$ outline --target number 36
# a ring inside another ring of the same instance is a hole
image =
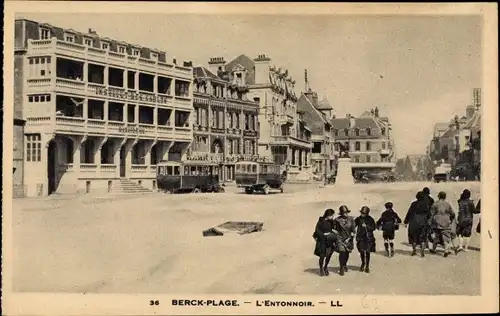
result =
[[[157,300],[150,300],[150,306],[159,305],[159,301]]]

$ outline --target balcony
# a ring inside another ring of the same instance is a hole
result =
[[[389,149],[383,149],[379,150],[380,157],[381,156],[387,156],[391,154],[391,150]]]
[[[75,94],[85,94],[85,88],[86,86],[84,82],[76,80],[63,78],[56,78],[56,91],[59,92]]]
[[[188,67],[177,66],[149,59],[139,58],[125,54],[101,49],[64,41],[54,38],[43,40],[28,40],[28,55],[43,55],[58,54],[77,57],[77,58],[98,61],[105,64],[114,64],[125,68],[136,67],[151,72],[155,72],[166,75],[174,75],[177,77],[191,81],[192,77],[192,69]]]
[[[294,146],[306,148],[311,148],[314,146],[313,145],[309,140],[303,139],[298,138],[290,136],[272,136],[271,145],[282,146]]]
[[[148,124],[128,123],[117,121],[107,121],[96,119],[87,119],[80,117],[58,116],[52,117],[48,115],[43,117],[26,117],[26,132],[42,132],[47,133],[62,132],[70,134],[107,135],[119,137],[126,137],[133,138],[137,137],[150,138],[155,138],[161,140],[171,140],[178,139],[184,141],[192,141],[192,131],[190,127],[175,127],[167,125],[156,125]]]
[[[257,135],[257,131],[247,130],[243,130],[245,131],[243,133],[245,137],[256,137]]]
[[[281,124],[289,124],[293,125],[294,124],[294,120],[293,116],[289,115],[279,115],[277,119],[280,125]]]
[[[190,161],[204,162],[211,163],[222,163],[223,161],[223,154],[219,153],[196,152],[191,153],[187,155],[187,160]]]

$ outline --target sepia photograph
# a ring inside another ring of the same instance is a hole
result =
[[[7,293],[8,315],[33,314],[229,314],[286,314],[415,312],[498,311],[498,97],[497,6],[493,4],[389,4],[223,3],[43,2],[7,1],[4,44],[3,225],[3,287]]]

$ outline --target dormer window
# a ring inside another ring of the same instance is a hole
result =
[[[367,136],[371,136],[371,129],[369,128],[367,128],[366,131]]]
[[[344,129],[344,135],[347,136],[348,136],[348,129]]]
[[[386,131],[386,129],[384,128],[381,129],[381,134],[384,135],[385,135]]]
[[[358,128],[356,128],[355,131],[355,136],[360,136],[360,132]]]
[[[137,49],[133,49],[132,51],[132,55],[135,56],[139,56],[140,55],[140,51]]]
[[[109,43],[105,42],[102,42],[101,44],[101,48],[104,50],[109,50]]]
[[[65,34],[65,38],[64,36],[66,42],[74,43],[75,41],[75,36],[72,34]]]
[[[87,37],[84,41],[85,45],[90,47],[93,46],[93,40],[88,38]]]
[[[45,40],[50,39],[51,37],[51,33],[49,29],[43,28],[40,31],[40,39]]]
[[[125,53],[126,50],[124,46],[118,46],[118,52],[122,54],[126,54]]]

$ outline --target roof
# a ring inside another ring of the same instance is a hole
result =
[[[376,122],[374,117],[355,117],[355,128],[363,129],[364,128],[378,129],[380,127]],[[331,120],[331,124],[333,129],[342,130],[340,129],[350,128],[350,119],[348,118],[335,118]]]
[[[231,72],[237,67],[244,67],[247,71],[246,78],[246,83],[249,84],[255,84],[255,69],[254,71],[255,64],[253,60],[244,54],[241,54],[241,55],[237,57],[231,61],[227,63],[225,67],[227,72]]]
[[[463,128],[468,129],[480,129],[481,123],[481,112],[479,111],[475,111],[473,115],[469,121],[465,124]]]
[[[328,100],[326,96],[324,96],[322,100],[318,102],[316,108],[320,110],[333,110],[333,109]]]
[[[303,112],[303,121],[309,126],[312,133],[322,135],[324,131],[324,124],[328,122],[322,113],[314,106],[312,101],[302,92],[297,102],[297,110]]]
[[[193,69],[193,73],[195,78],[207,78],[212,79],[221,80],[220,78],[211,72],[211,71],[204,67],[194,67]]]

